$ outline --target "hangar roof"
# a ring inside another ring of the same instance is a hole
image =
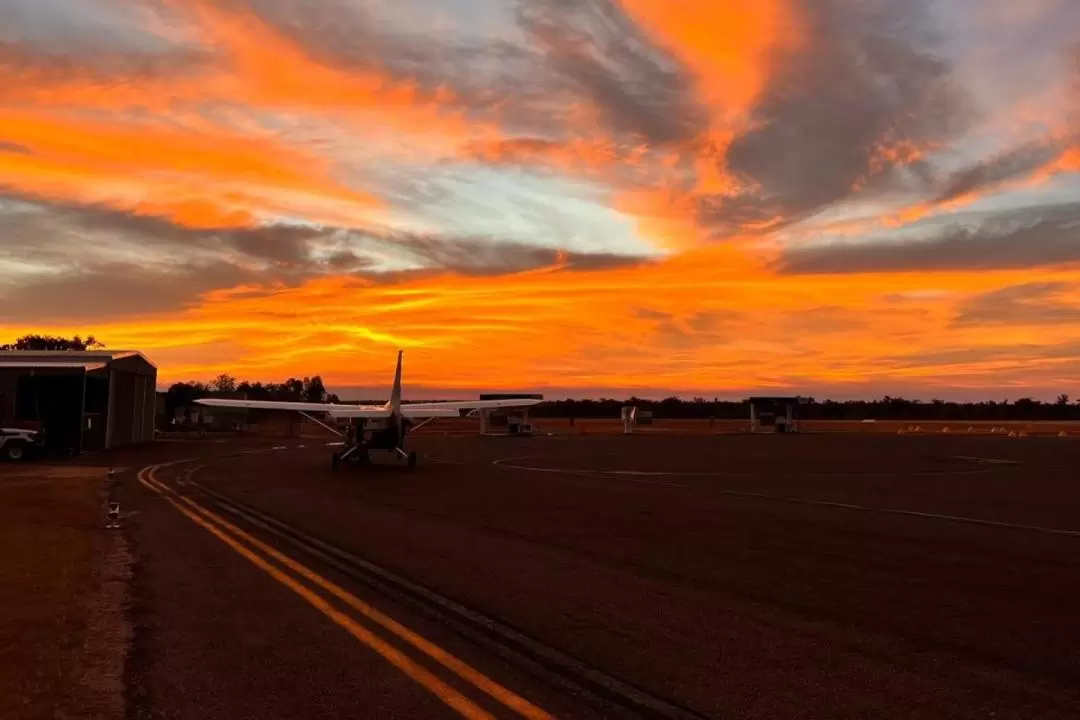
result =
[[[33,359],[17,362],[9,362],[6,358],[0,357],[0,369],[8,368],[25,369],[82,369],[89,372],[90,371],[101,369],[107,367],[106,363],[83,362],[43,362]]]
[[[90,350],[86,351],[0,351],[0,366],[7,367],[79,367],[89,365],[103,366],[114,361],[131,357],[138,357],[156,369],[155,365],[140,352],[127,350]]]

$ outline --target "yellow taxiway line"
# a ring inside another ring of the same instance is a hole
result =
[[[337,610],[324,599],[243,544],[241,540],[328,592],[365,617],[386,629],[472,685],[529,720],[552,720],[551,715],[489,678],[443,649],[392,619],[306,566],[263,542],[186,496],[176,492],[157,479],[154,473],[164,465],[154,465],[140,470],[136,478],[144,486],[163,497],[180,512],[216,537],[279,583],[294,592],[337,624],[463,716],[470,719],[493,718],[489,713],[347,615]]]

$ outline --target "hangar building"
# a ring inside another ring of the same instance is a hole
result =
[[[44,430],[46,447],[51,451],[61,454],[78,454],[128,444],[149,441],[154,438],[157,368],[138,351],[18,351],[0,352],[0,427],[30,427]]]
[[[530,433],[531,429],[528,419],[528,407],[523,408],[493,409],[480,409],[480,434],[491,434],[496,428],[509,434]],[[488,400],[527,399],[544,400],[543,394],[525,393],[482,393],[479,397],[480,401]]]

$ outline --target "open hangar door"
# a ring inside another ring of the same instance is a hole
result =
[[[37,430],[43,432],[45,451],[55,455],[72,455],[105,448],[108,378],[103,365],[81,364],[49,367],[0,367],[0,426]]]

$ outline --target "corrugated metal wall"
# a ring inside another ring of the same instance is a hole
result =
[[[135,382],[138,376],[129,373],[115,372],[110,372],[110,382],[109,429],[107,441],[108,447],[113,447],[134,442],[135,417],[133,411],[135,405],[136,393]]]
[[[108,447],[151,441],[154,437],[154,423],[156,407],[156,369],[141,359],[133,357],[118,360],[110,364],[109,428]]]

